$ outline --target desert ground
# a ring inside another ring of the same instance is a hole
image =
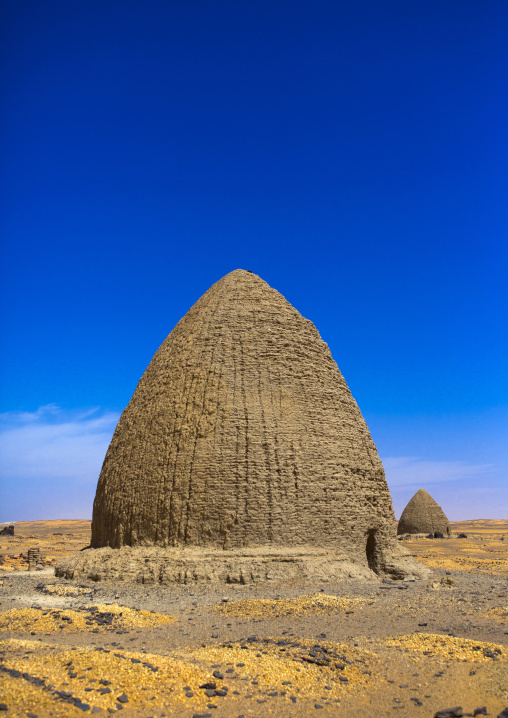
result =
[[[508,521],[471,521],[452,524],[452,539],[408,538],[403,544],[419,560],[434,570],[429,580],[421,581],[321,582],[317,585],[177,585],[170,587],[66,581],[55,577],[53,568],[59,559],[90,544],[90,521],[17,522],[14,536],[0,536],[0,715],[37,717],[116,713],[121,710],[123,716],[239,718],[293,717],[323,715],[365,718],[391,716],[427,718],[449,708],[448,716],[471,715],[498,716],[508,705]],[[27,551],[39,546],[41,557],[36,571],[28,571]],[[468,538],[456,538],[462,531]]]

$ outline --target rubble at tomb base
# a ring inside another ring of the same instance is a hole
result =
[[[323,582],[346,579],[365,581],[377,580],[377,575],[369,568],[367,560],[363,563],[354,561],[345,553],[314,549],[279,549],[268,547],[230,551],[203,548],[167,549],[156,547],[145,547],[113,549],[107,547],[98,549],[88,548],[61,561],[56,565],[55,576],[68,579],[163,585],[206,583],[233,584]],[[385,559],[386,571],[381,575],[401,579],[410,574],[420,579],[426,579],[431,571],[422,564],[417,563],[405,549],[398,546],[396,551]]]

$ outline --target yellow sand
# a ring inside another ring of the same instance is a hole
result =
[[[215,609],[220,613],[235,617],[244,616],[254,618],[260,617],[267,618],[272,618],[284,616],[299,616],[311,614],[318,614],[331,613],[339,611],[354,610],[363,606],[367,601],[361,598],[346,598],[318,593],[301,596],[296,598],[280,600],[266,599],[248,599],[221,604]]]
[[[508,657],[508,651],[505,646],[462,638],[441,635],[437,634],[416,633],[394,638],[387,639],[384,644],[389,647],[403,648],[408,651],[420,653],[430,651],[433,655],[460,660],[474,661],[478,662],[491,661],[493,658],[484,656],[484,650],[495,652],[499,659],[506,661]]]
[[[58,615],[53,615],[54,609],[41,610],[30,608],[16,608],[0,614],[0,630],[7,630],[13,632],[25,632],[48,633],[59,630],[72,632],[96,628],[100,631],[107,630],[108,626],[100,626],[94,622],[92,626],[87,625],[90,615],[87,611],[58,610]],[[114,629],[130,627],[137,627],[141,628],[166,624],[173,622],[178,619],[168,615],[152,613],[148,611],[131,609],[123,606],[104,604],[96,604],[99,612],[110,613],[114,614],[113,625]],[[72,624],[62,618],[67,617],[72,619]]]

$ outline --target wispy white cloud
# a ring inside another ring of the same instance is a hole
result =
[[[475,478],[489,478],[493,472],[493,464],[477,464],[464,461],[436,461],[419,457],[403,456],[401,457],[387,457],[382,459],[388,483],[391,487],[410,486],[416,486],[420,488],[438,483],[454,481],[463,481]]]
[[[0,521],[69,518],[90,518],[97,481],[106,451],[119,418],[119,413],[103,410],[98,407],[68,412],[51,403],[31,412],[7,412],[0,415]],[[505,465],[497,463],[488,464],[463,461],[440,461],[414,456],[388,456],[383,461],[397,516],[418,488],[425,488],[441,505],[451,520],[470,518],[508,518]]]
[[[97,408],[68,412],[51,403],[33,412],[7,412],[0,415],[0,470],[2,499],[0,520],[40,518],[70,518],[78,512],[80,519],[91,515],[91,507],[101,466],[119,416],[117,412],[103,411]]]
[[[416,457],[402,457],[383,458],[387,481],[391,492],[395,513],[398,518],[411,497],[421,488],[425,488],[441,506],[450,520],[462,520],[479,518],[502,519],[508,517],[508,504],[505,479],[500,474],[500,467],[493,464],[478,464],[465,461],[437,461]]]

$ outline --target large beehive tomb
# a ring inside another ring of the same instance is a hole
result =
[[[294,563],[305,574],[315,570],[350,575],[425,573],[425,569],[408,558],[396,540],[394,513],[382,465],[364,419],[334,359],[315,327],[262,279],[248,271],[235,270],[213,285],[178,323],[155,354],[118,423],[102,467],[93,509],[92,550],[67,563],[67,574],[96,572],[99,579],[128,573],[134,580],[167,582],[192,578],[239,580],[261,579],[282,565]],[[129,570],[116,567],[124,547],[129,547]]]

